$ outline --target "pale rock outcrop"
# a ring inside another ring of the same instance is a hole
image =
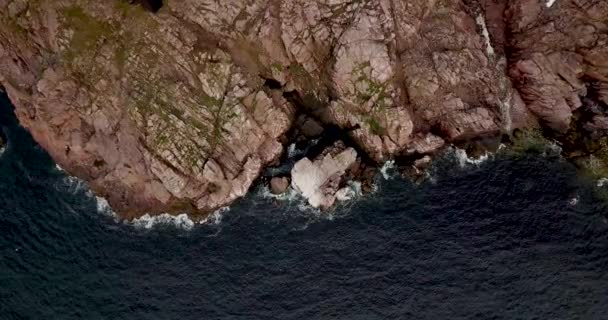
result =
[[[302,159],[296,163],[291,172],[292,180],[292,185],[296,191],[300,192],[304,198],[306,198],[311,206],[315,208],[329,208],[334,204],[342,176],[346,173],[346,170],[357,160],[357,153],[353,148],[349,148],[334,156],[328,154],[320,159],[313,161],[307,158]],[[343,195],[343,191],[338,195]]]
[[[418,135],[414,137],[410,147],[407,149],[408,153],[428,154],[436,151],[445,145],[445,141],[441,138],[435,135],[428,133],[430,134],[424,135]]]

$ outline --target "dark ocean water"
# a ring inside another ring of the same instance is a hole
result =
[[[163,225],[148,229],[134,227],[97,212],[95,198],[87,194],[84,186],[55,168],[54,163],[8,115],[7,101],[3,96],[0,118],[11,143],[0,159],[0,319],[434,319],[608,319],[608,227],[605,202],[595,198],[593,183],[579,179],[573,167],[557,157],[517,157],[499,156],[480,165],[459,166],[449,159],[440,162],[433,174],[435,180],[418,186],[401,179],[379,180],[379,192],[337,209],[329,217],[299,209],[297,203],[279,203],[255,193],[234,205],[217,224],[198,225],[189,230]]]

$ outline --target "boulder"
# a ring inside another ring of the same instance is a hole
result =
[[[302,136],[303,135],[307,138],[314,138],[319,136],[323,133],[324,129],[318,122],[310,118],[306,117],[301,117],[299,120],[299,125],[301,132]]]
[[[427,155],[419,159],[415,160],[414,165],[415,168],[422,170],[428,168],[432,161],[432,158],[429,156]]]
[[[353,148],[349,148],[334,156],[327,154],[323,158],[313,161],[305,157],[297,162],[292,170],[292,186],[306,198],[312,207],[326,209],[330,207],[334,204],[341,180],[347,169],[357,160],[357,152]]]
[[[273,177],[270,181],[270,192],[276,195],[282,194],[286,192],[288,188],[290,183],[289,178],[285,177]]]
[[[441,138],[430,133],[425,135],[417,135],[413,140],[411,146],[407,151],[410,153],[426,154],[435,152],[436,151],[445,145],[445,141]]]

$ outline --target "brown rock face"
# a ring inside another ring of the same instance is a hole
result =
[[[165,212],[209,212],[244,195],[263,167],[279,160],[288,130],[296,123],[296,114],[303,113],[322,124],[348,129],[354,141],[376,162],[404,153],[431,153],[446,143],[536,125],[537,118],[559,132],[565,130],[583,95],[605,105],[608,101],[608,2],[597,0],[559,0],[550,7],[540,0],[422,0],[402,1],[314,0],[248,1],[184,0],[178,1],[0,0],[0,83],[6,87],[21,122],[60,165],[70,173],[89,181],[94,191],[107,198],[114,209],[126,216]],[[316,136],[323,130],[312,122],[304,125],[305,135]],[[596,126],[604,127],[603,119],[597,118]]]
[[[506,16],[508,21],[509,45],[512,60],[510,74],[529,110],[550,127],[557,131],[564,132],[569,128],[573,112],[582,106],[581,97],[591,95],[595,96],[605,104],[608,93],[605,89],[608,85],[608,2],[593,0],[558,0],[548,7],[545,1],[517,0],[508,2]]]
[[[219,48],[213,34],[207,33],[171,12],[155,15],[122,1],[50,1],[43,4],[32,1],[1,1],[0,8],[2,23],[0,34],[0,78],[14,103],[22,123],[61,166],[71,173],[87,180],[95,191],[106,197],[116,210],[128,216],[149,212],[179,211],[208,212],[244,195],[264,165],[276,160],[283,151],[278,138],[289,129],[295,110],[279,95],[266,88],[260,77],[247,71],[247,65],[238,65],[225,48]]]

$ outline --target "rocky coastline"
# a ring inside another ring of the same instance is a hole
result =
[[[413,176],[422,172],[439,150],[454,144],[482,151],[517,138],[518,133],[537,132],[562,144],[565,156],[596,175],[608,175],[608,2],[599,0],[495,0],[403,1],[313,0],[249,1],[181,0],[95,1],[83,0],[0,0],[0,81],[13,103],[20,122],[64,170],[88,182],[95,193],[107,199],[113,209],[125,218],[165,213],[186,213],[203,216],[244,196],[261,176],[276,194],[283,192],[290,186],[301,193],[313,207],[330,208],[338,199],[348,199],[347,181],[361,180],[363,192],[370,188],[370,178],[383,162],[393,160]],[[294,163],[285,163],[291,145],[303,152]]]

